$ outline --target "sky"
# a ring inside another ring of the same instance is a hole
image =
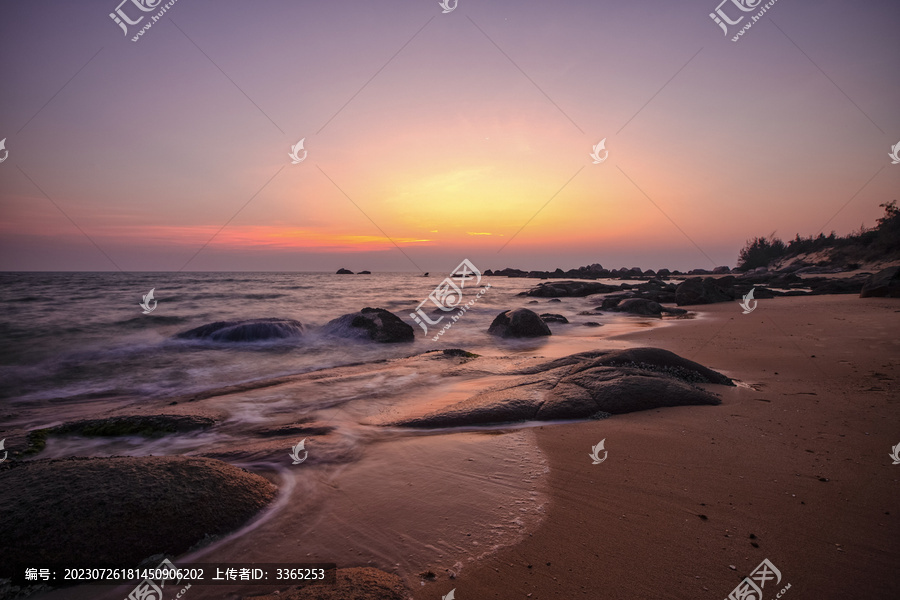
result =
[[[753,23],[765,3],[749,0],[512,2],[460,0],[445,14],[437,0],[332,1],[288,0],[178,0],[134,42],[133,38],[167,3],[155,0],[0,2],[0,136],[8,153],[0,166],[0,270],[155,271],[448,271],[467,258],[480,268],[569,269],[583,265],[683,269],[733,265],[747,238],[774,233],[783,238],[834,231],[842,235],[876,223],[883,203],[900,198],[900,165],[891,165],[890,148],[900,142],[900,5],[891,0],[869,2],[777,0]],[[733,22],[726,35],[710,16],[718,8]],[[118,8],[133,22],[126,32],[109,16]],[[293,164],[289,153],[302,138],[301,162]],[[602,139],[605,146],[596,165],[590,154]],[[752,21],[736,43],[731,37]]]

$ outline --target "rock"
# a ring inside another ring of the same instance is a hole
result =
[[[521,308],[502,312],[494,319],[488,330],[489,334],[505,338],[538,337],[551,335],[550,329],[538,315],[529,309]]]
[[[208,324],[183,332],[176,334],[175,338],[186,339],[204,339],[219,342],[251,342],[298,337],[304,333],[305,328],[303,324],[294,320],[274,318],[265,318],[240,321],[221,321]]]
[[[553,302],[560,303],[561,301],[561,300],[557,298],[553,298],[548,302],[555,303]]]
[[[389,343],[412,342],[415,338],[414,329],[395,315],[385,309],[366,307],[359,312],[344,315],[327,323],[323,328],[326,333],[340,337],[367,339],[382,343]]]
[[[535,300],[534,300],[527,302],[527,304],[539,304],[539,301]]]
[[[371,274],[371,272],[367,270],[363,270],[356,274]]]
[[[731,269],[727,266],[718,266],[720,267],[715,267],[712,272],[714,274],[729,274],[731,273]]]
[[[676,302],[678,306],[716,303],[729,301],[734,299],[733,296],[718,286],[713,278],[702,279],[697,277],[685,280],[677,286],[675,293]]]
[[[554,281],[552,282],[542,283],[527,292],[525,295],[539,297],[582,297],[598,293],[606,293],[617,291],[618,287],[596,282],[574,281]]]
[[[472,396],[458,403],[423,416],[402,420],[392,425],[427,428],[483,425],[538,420],[584,419],[670,406],[697,405],[715,405],[721,403],[715,395],[694,385],[698,383],[733,385],[730,378],[665,350],[650,348],[636,348],[626,350],[598,351],[576,354],[519,371],[523,375]]]
[[[590,321],[588,322],[584,322],[583,324],[584,326],[593,327],[599,327],[603,325],[601,323],[595,322]]]
[[[860,298],[875,297],[900,297],[900,266],[894,266],[882,270],[872,275],[868,279],[863,286],[860,292]]]
[[[8,461],[0,465],[0,549],[8,563],[104,564],[113,567],[135,567],[154,554],[176,555],[183,553],[209,535],[220,535],[236,530],[275,497],[276,487],[261,477],[213,458],[151,457],[74,458],[20,462]]]
[[[319,584],[313,583],[300,586],[294,586],[286,590],[264,595],[243,596],[243,600],[405,600],[411,596],[400,577],[371,567],[354,567],[337,569],[335,584]]]
[[[607,306],[607,300],[614,300],[607,297],[602,308],[617,312],[622,312],[635,315],[646,316],[662,317],[662,313],[673,314],[679,315],[688,313],[686,310],[672,307],[666,307],[654,301],[641,298],[632,298],[621,300],[616,299]]]
[[[656,272],[656,276],[659,278],[668,278],[671,273],[669,270],[664,268],[665,269],[661,269]]]
[[[618,312],[623,312],[635,315],[662,317],[662,306],[656,302],[650,300],[638,298],[631,298],[622,301],[609,309]]]
[[[343,268],[341,268],[335,273],[338,274],[355,274],[351,271]]]
[[[130,435],[157,436],[179,432],[193,431],[210,427],[215,424],[215,420],[208,417],[192,415],[164,415],[132,415],[118,416],[101,419],[82,420],[67,423],[43,430],[36,430],[52,435],[69,435],[73,434],[88,437],[105,437]]]
[[[570,323],[564,315],[549,313],[540,314],[540,318],[546,323],[554,322],[555,323]]]

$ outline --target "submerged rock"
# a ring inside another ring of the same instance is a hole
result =
[[[582,297],[593,294],[600,293],[607,293],[621,289],[617,286],[613,286],[597,282],[573,281],[553,281],[539,284],[534,288],[525,293],[524,295],[542,297]]]
[[[637,348],[627,350],[599,351],[576,354],[519,371],[521,376],[470,397],[463,401],[423,416],[402,420],[392,425],[428,428],[496,424],[534,420],[585,419],[663,407],[691,405],[715,405],[721,402],[716,396],[695,385],[699,382],[733,386],[730,379],[719,373],[665,350],[650,348]]]
[[[116,567],[134,567],[153,554],[177,555],[186,551],[209,535],[222,535],[239,527],[275,498],[276,487],[264,478],[220,461],[206,458],[168,457],[133,457],[87,458],[75,458],[7,463],[0,468],[0,550],[7,560],[21,565],[47,563],[75,565],[88,562]]]
[[[414,328],[390,312],[381,308],[371,308],[367,307],[358,312],[344,315],[327,323],[324,328],[325,332],[336,336],[371,340],[382,343],[390,343],[411,342],[415,340]]]
[[[177,334],[175,338],[186,339],[203,339],[220,342],[250,342],[297,337],[301,336],[305,330],[304,325],[298,321],[278,318],[265,318],[240,321],[221,321],[208,324]]]
[[[552,335],[548,326],[534,311],[523,308],[502,312],[494,319],[488,330],[489,334],[507,338],[537,337]]]
[[[661,317],[663,313],[679,315],[688,313],[683,309],[663,306],[655,301],[641,298],[631,298],[618,301],[606,307],[606,298],[604,301],[604,308],[616,312],[621,312],[635,315]]]
[[[551,313],[544,313],[539,316],[546,323],[569,323],[568,319],[564,316],[559,314]]]

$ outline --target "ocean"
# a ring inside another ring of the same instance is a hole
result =
[[[430,327],[427,335],[409,316],[446,275],[425,278],[411,274],[337,275],[329,273],[135,273],[96,272],[90,273],[0,273],[0,397],[17,401],[107,398],[112,397],[153,398],[194,393],[213,388],[336,366],[406,356],[431,349],[462,348],[471,351],[519,351],[516,343],[500,342],[485,332],[493,318],[504,310],[527,305],[528,298],[516,295],[536,284],[539,280],[484,276],[480,286],[465,288],[464,302],[470,300],[487,281],[492,287],[435,343],[432,338],[449,319]],[[316,330],[330,320],[366,307],[385,308],[414,327],[417,338],[414,344],[380,344],[329,337]],[[177,333],[212,322],[273,317],[298,320],[309,328],[299,337],[250,343],[228,343],[175,339]],[[586,311],[598,300],[565,299],[566,304],[549,304],[542,298],[536,312],[562,312],[574,322],[573,304]],[[594,328],[553,325],[554,335],[604,337],[622,328]],[[633,317],[580,317],[609,325],[634,323]],[[158,305],[150,314],[144,314],[139,304],[152,288]]]

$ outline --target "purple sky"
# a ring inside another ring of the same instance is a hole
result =
[[[0,3],[0,134],[10,155],[0,166],[0,270],[336,270],[449,270],[466,257],[482,268],[570,268],[599,261],[606,267],[691,268],[733,263],[746,238],[775,232],[784,238],[833,230],[843,235],[881,216],[880,204],[900,197],[900,165],[892,165],[887,153],[900,141],[900,5],[894,1],[856,2],[779,0],[735,43],[709,18],[719,0],[614,2],[460,1],[453,12],[442,15],[438,0],[359,2],[180,0],[135,43],[129,40],[159,9],[142,14],[130,1],[121,8],[132,18],[149,15],[126,36],[109,17],[120,0],[10,2]],[[604,137],[610,158],[594,165],[588,153]],[[308,157],[294,166],[287,153],[303,137]],[[730,2],[721,9],[733,18],[748,16]]]

